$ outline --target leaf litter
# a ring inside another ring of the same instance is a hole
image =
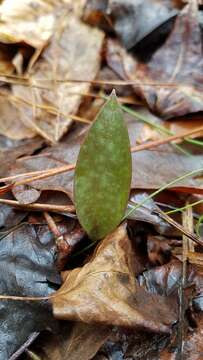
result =
[[[16,4],[9,0],[3,0],[0,6],[0,64],[1,76],[0,139],[1,179],[0,200],[1,314],[1,333],[0,360],[34,358],[57,360],[64,359],[170,359],[185,358],[195,360],[202,357],[202,243],[200,227],[202,212],[202,204],[194,207],[191,203],[202,200],[203,187],[202,176],[202,51],[201,8],[196,1],[152,1],[76,1],[35,1],[23,0]],[[122,126],[107,107],[106,100],[115,87],[117,95],[116,113],[123,114]],[[129,135],[131,150],[124,159],[121,150]],[[102,133],[101,123],[104,119],[104,107],[109,125]],[[79,181],[74,195],[73,184],[78,175]],[[102,188],[101,183],[109,170],[106,185]],[[129,187],[131,173],[129,161],[132,156],[132,181]],[[94,148],[90,148],[88,139],[91,133]],[[196,241],[191,248],[187,248],[191,242],[187,237]],[[110,128],[115,120],[116,129],[111,133]],[[191,228],[186,212],[190,209]],[[93,131],[99,118],[99,130]],[[86,191],[80,182],[89,186]],[[101,155],[104,161],[98,166]],[[103,139],[105,143],[97,150]]]

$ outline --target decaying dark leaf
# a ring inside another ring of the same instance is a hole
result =
[[[142,328],[157,332],[168,332],[176,317],[174,305],[170,302],[170,298],[149,294],[141,287],[137,283],[134,277],[134,271],[133,251],[125,229],[125,225],[122,225],[113,233],[107,236],[98,247],[91,261],[82,267],[65,273],[65,282],[52,299],[53,308],[53,312],[56,318],[61,319],[82,321],[88,323],[99,323],[109,325],[116,325],[130,327]]]
[[[202,47],[201,34],[198,21],[197,1],[191,1],[180,13],[176,20],[174,28],[164,45],[155,53],[150,61],[146,64],[138,63],[120,47],[111,41],[109,43],[107,56],[109,65],[116,70],[123,68],[122,75],[125,74],[125,79],[134,80],[138,84],[134,87],[136,93],[144,99],[152,110],[161,114],[166,118],[183,115],[196,112],[203,110],[202,86]],[[167,84],[159,87],[158,83]]]
[[[118,328],[113,330],[114,331],[106,342],[101,348],[93,359],[93,360],[97,360],[116,359],[123,360],[127,359],[134,360],[158,360],[159,352],[169,343],[170,337],[165,334],[153,334],[142,331],[140,332],[135,331],[131,331],[124,329]]]
[[[139,283],[147,289],[150,293],[163,295],[170,296],[171,294],[178,295],[178,289],[180,285],[182,274],[182,263],[176,259],[173,258],[170,262],[162,266],[157,267],[144,272],[139,277]],[[192,288],[193,285],[195,289],[192,298],[192,303],[195,310],[199,312],[203,310],[203,303],[202,299],[203,285],[203,280],[201,268],[199,269],[193,265],[189,264],[187,270],[186,288]]]
[[[81,224],[89,235],[91,239],[97,240],[104,237],[118,226],[123,217],[129,196],[132,172],[130,145],[128,132],[124,122],[122,112],[116,98],[116,94],[112,94],[97,116],[95,121],[90,129],[84,142],[81,147],[76,166],[74,182],[74,199],[77,215]]]
[[[184,341],[183,352],[184,359],[191,360],[198,360],[202,358],[203,358],[203,347],[202,343],[203,329],[203,317],[201,313],[199,316],[199,318],[197,324],[197,328],[190,332]]]
[[[57,279],[58,275],[54,267],[54,253],[55,249],[52,239],[45,243],[38,237],[38,228],[31,225],[22,225],[0,240],[0,263],[1,273],[0,290],[1,294],[26,296],[27,295],[42,296],[50,294],[54,289],[48,279]],[[8,301],[0,300],[0,307],[1,316],[0,321],[0,359],[3,360],[7,359],[28,339],[31,333],[53,326],[54,322],[49,306],[44,302],[36,302],[32,303],[23,301]],[[44,227],[44,231],[47,232],[47,228]]]

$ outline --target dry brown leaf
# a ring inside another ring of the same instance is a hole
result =
[[[134,87],[137,95],[141,96],[152,110],[164,115],[164,117],[169,118],[203,110],[203,104],[202,87],[203,75],[202,48],[201,33],[198,21],[198,10],[196,1],[190,1],[189,5],[185,6],[177,18],[174,28],[164,45],[158,50],[147,64],[141,63],[136,63],[134,59],[122,48],[110,39],[107,54],[107,58],[109,66],[126,79],[133,80],[138,84]],[[157,86],[160,83],[170,85]]]
[[[38,347],[37,352],[41,360],[79,360],[77,359],[87,360],[92,359],[99,349],[108,338],[112,330],[106,326],[86,324],[80,322],[73,324],[70,334],[70,324],[66,325],[67,324],[61,325],[59,334],[49,334],[49,337],[43,338],[42,345],[39,350],[39,344]]]
[[[31,138],[35,136],[35,132],[24,124],[20,119],[21,114],[19,109],[20,108],[14,105],[10,100],[10,93],[4,91],[4,92],[0,94],[0,106],[1,110],[0,123],[0,134],[6,136],[11,139],[16,140],[26,139]],[[27,112],[24,113],[24,118],[26,118],[27,114]]]
[[[57,29],[51,43],[44,52],[41,60],[37,62],[30,73],[30,84],[34,84],[36,79],[48,80],[51,79],[65,79],[94,80],[100,65],[100,56],[104,35],[100,30],[92,28],[82,23],[80,20],[66,12],[61,15],[60,25]],[[90,84],[53,83],[49,90],[33,88],[28,88],[18,85],[13,86],[13,94],[18,98],[20,115],[20,121],[39,134],[51,142],[56,142],[65,132],[72,121],[69,115],[76,113],[80,104],[82,97],[80,94],[89,90]],[[46,82],[42,82],[43,86],[47,86]],[[24,105],[24,101],[28,101],[28,105]],[[39,108],[45,106],[46,109]]]
[[[65,281],[52,300],[54,316],[59,319],[82,321],[86,323],[99,323],[107,325],[116,325],[120,326],[142,328],[157,332],[169,332],[172,324],[176,320],[175,305],[171,299],[147,293],[143,288],[139,286],[135,279],[134,257],[132,247],[126,231],[126,225],[121,225],[116,231],[106,237],[98,247],[91,261],[82,267],[65,273]]]
[[[31,154],[37,150],[42,146],[42,140],[38,138],[26,140],[21,142],[14,142],[13,146],[11,146],[12,142],[8,141],[8,143],[6,137],[5,139],[3,138],[5,140],[0,142],[0,161],[1,165],[0,170],[0,176],[6,176],[11,166],[11,165],[15,164],[16,159],[20,158],[26,154],[27,155]],[[9,146],[2,146],[5,144],[1,144],[5,141],[6,142],[7,142]]]

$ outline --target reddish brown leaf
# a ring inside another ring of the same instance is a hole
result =
[[[110,235],[106,237],[98,247],[91,261],[82,267],[67,272],[63,285],[52,299],[53,311],[56,318],[61,319],[82,321],[88,323],[93,323],[97,322],[104,324],[143,328],[158,332],[168,332],[171,325],[176,319],[175,310],[170,301],[170,299],[155,295],[150,295],[141,287],[137,283],[134,277],[133,252],[131,245],[126,232],[125,225],[123,225]]]

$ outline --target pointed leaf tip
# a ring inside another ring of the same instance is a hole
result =
[[[115,89],[113,89],[110,95],[110,97],[116,97],[116,93]]]
[[[112,110],[114,110],[118,108],[119,104],[117,98],[115,89],[113,89],[109,97],[109,103],[111,106]]]

